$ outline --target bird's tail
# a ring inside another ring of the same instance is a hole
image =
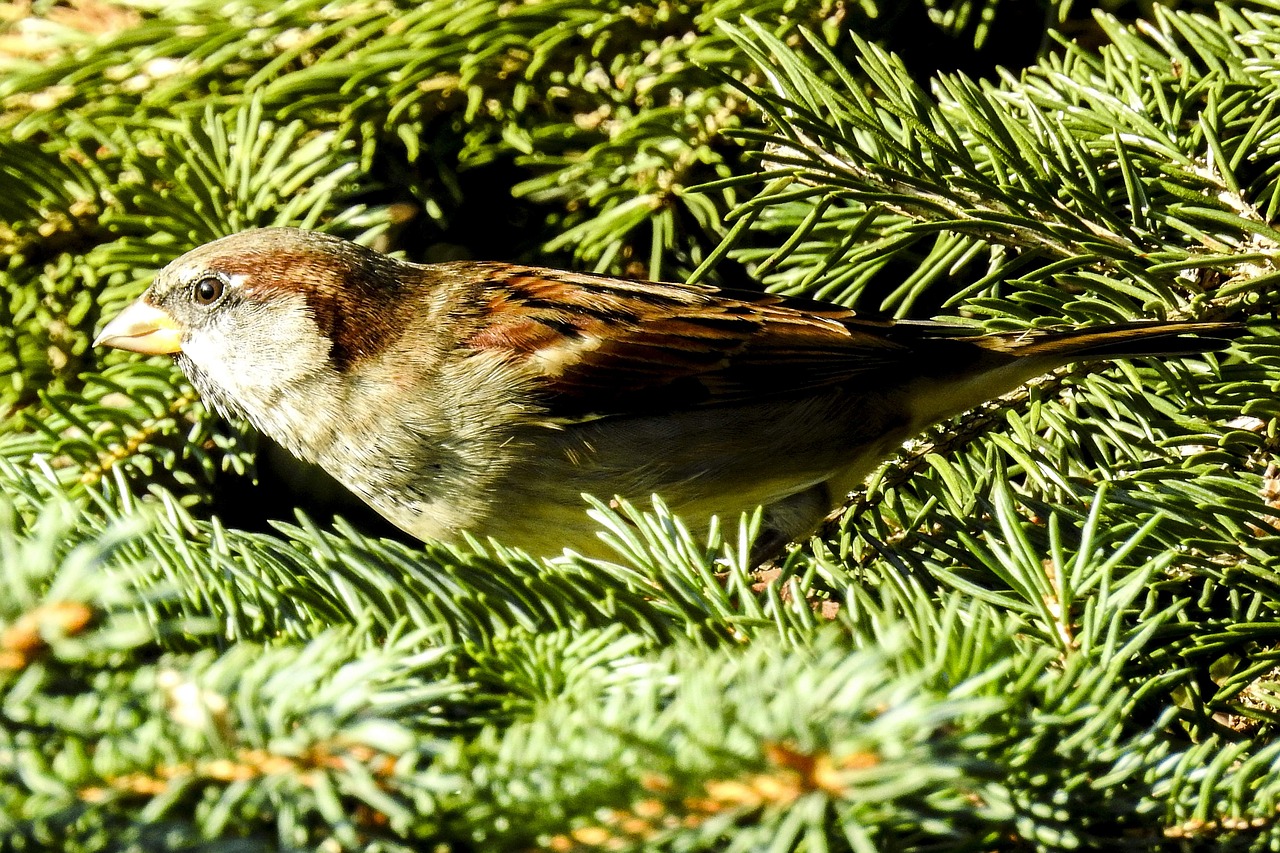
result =
[[[1062,364],[1084,360],[1187,355],[1223,350],[1246,328],[1241,323],[1176,321],[1172,322],[1131,322],[1095,328],[1084,328],[1061,331],[1043,330],[986,334],[970,339],[984,349],[1021,358],[1044,359]]]
[[[1161,356],[1174,357],[1220,350],[1245,329],[1242,324],[1186,321],[1178,322],[1132,322],[1101,327],[1056,331],[1044,330],[996,333],[948,340],[944,332],[933,339],[933,346],[927,348],[928,368],[920,371],[919,379],[906,387],[914,427],[921,428],[1015,389],[1026,381],[1070,363],[1089,360]]]

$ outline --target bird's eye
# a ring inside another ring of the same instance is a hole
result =
[[[194,286],[193,293],[195,301],[200,305],[207,306],[214,304],[222,297],[224,290],[224,284],[221,279],[214,277],[206,277],[197,281]]]

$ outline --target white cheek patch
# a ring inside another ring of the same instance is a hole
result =
[[[235,306],[207,326],[191,330],[183,344],[183,352],[232,398],[240,401],[245,408],[251,407],[255,399],[276,399],[296,388],[299,383],[325,365],[328,354],[328,343],[320,333],[301,296],[276,300],[268,310],[245,303]]]
[[[334,401],[344,395],[328,365],[329,343],[319,330],[300,295],[274,299],[269,307],[247,302],[227,306],[228,310],[207,325],[190,332],[182,353],[202,375],[202,382],[215,404],[246,417],[254,426],[301,458],[311,458],[307,449],[330,445],[342,426],[324,413],[334,411]],[[342,412],[346,407],[338,404],[335,411]]]

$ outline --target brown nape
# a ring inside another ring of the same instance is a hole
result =
[[[244,274],[246,297],[253,299],[293,293],[301,293],[322,334],[331,341],[330,360],[336,370],[344,373],[361,362],[379,355],[401,335],[412,314],[422,306],[406,296],[422,273],[416,268],[351,243],[325,243],[312,250],[287,249],[237,253],[224,259],[218,267],[229,274]]]

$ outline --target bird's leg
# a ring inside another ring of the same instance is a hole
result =
[[[764,510],[760,534],[755,541],[750,558],[752,566],[757,566],[782,554],[787,544],[802,538],[813,532],[823,520],[830,508],[830,494],[826,483],[819,483],[766,506]]]

